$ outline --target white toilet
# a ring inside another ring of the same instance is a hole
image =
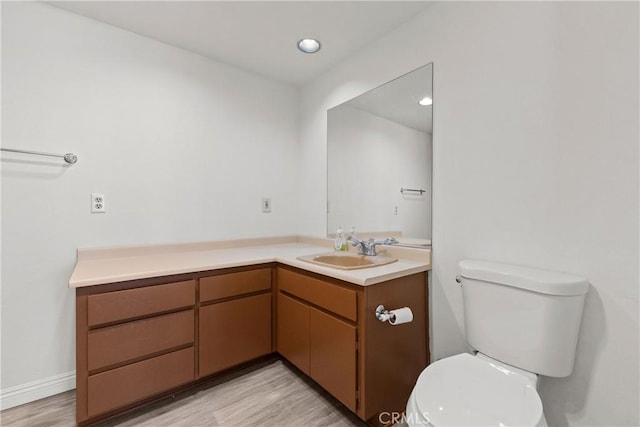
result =
[[[474,356],[466,353],[442,359],[428,366],[420,375],[408,401],[405,421],[410,426],[546,426],[542,403],[537,391],[538,375],[565,377],[572,373],[585,296],[589,287],[586,279],[566,274],[488,262],[464,260],[459,263],[461,284],[463,295],[466,332],[468,343],[478,353]]]

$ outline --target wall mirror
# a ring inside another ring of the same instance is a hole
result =
[[[432,64],[428,64],[328,110],[328,160],[327,219],[328,235],[335,235],[337,228],[341,225],[347,234],[355,226],[357,237],[394,237],[403,245],[431,247],[432,177]]]

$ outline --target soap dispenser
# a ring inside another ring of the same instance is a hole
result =
[[[336,235],[334,241],[334,249],[337,251],[347,251],[348,249],[347,243],[344,232],[342,226],[339,226],[337,230]]]

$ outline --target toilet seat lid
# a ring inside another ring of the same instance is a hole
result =
[[[469,354],[464,353],[437,361],[426,368],[419,377],[414,391],[415,402],[420,414],[435,426],[482,426],[486,425],[499,426],[536,426],[543,416],[542,404],[534,384],[524,376]]]

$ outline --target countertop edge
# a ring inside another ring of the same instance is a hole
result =
[[[167,268],[155,268],[144,264],[150,260],[157,261],[154,257],[158,254],[150,254],[149,256],[135,257],[123,257],[118,259],[125,259],[139,258],[142,266],[140,270],[131,271],[121,274],[110,272],[104,272],[97,274],[93,277],[85,272],[78,273],[81,264],[86,267],[87,263],[99,263],[103,260],[96,259],[92,260],[78,259],[67,286],[72,289],[101,285],[168,276],[219,270],[230,268],[251,266],[272,263],[277,263],[339,280],[359,286],[367,286],[426,271],[431,270],[430,255],[428,263],[399,257],[398,263],[354,271],[337,269],[310,263],[300,260],[294,255],[261,255],[256,256],[248,253],[246,257],[240,256],[236,259],[198,263],[191,263],[184,266],[177,265]],[[300,246],[286,249],[302,256],[310,251],[327,249],[319,246]],[[279,249],[275,245],[272,251],[276,252]],[[263,251],[267,246],[260,246]],[[80,273],[80,278],[74,277]],[[113,259],[103,261],[114,261]]]
[[[118,276],[110,276],[109,280],[100,279],[88,280],[82,280],[72,281],[73,275],[69,282],[69,288],[74,289],[85,287],[101,285],[153,278],[176,275],[219,270],[229,268],[275,263],[275,258],[265,259],[258,260],[254,259],[243,261],[224,263],[217,263],[213,265],[205,265],[194,268],[187,267],[183,268],[177,268],[165,270],[161,272],[145,272],[143,271],[129,274],[125,274]]]
[[[297,268],[310,272],[333,278],[361,286],[367,286],[406,276],[413,274],[430,270],[431,266],[427,264],[421,264],[406,268],[397,271],[381,274],[373,277],[361,279],[353,277],[349,277],[348,270],[344,270],[321,266],[299,260],[277,259],[278,263]],[[380,268],[385,266],[380,266],[375,268]]]

